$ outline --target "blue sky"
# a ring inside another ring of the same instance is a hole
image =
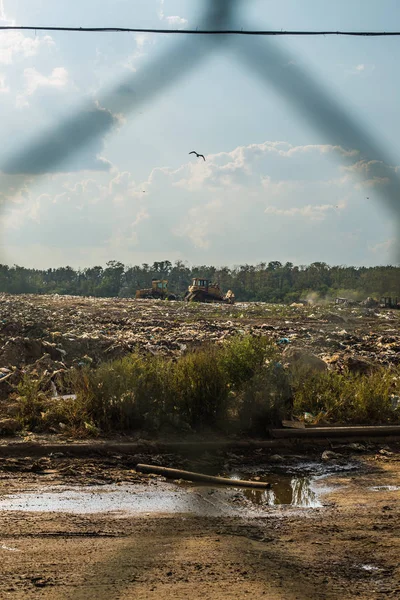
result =
[[[43,268],[68,264],[82,267],[117,259],[128,265],[165,259],[229,265],[275,260],[304,264],[319,260],[334,264],[375,265],[395,261],[398,221],[397,173],[400,162],[399,78],[400,38],[332,38],[230,39],[210,52],[211,39],[123,34],[24,33],[0,33],[0,93],[2,146],[0,150],[0,188],[3,262]],[[205,0],[71,0],[67,3],[50,0],[0,0],[0,22],[7,24],[184,28],[200,26]],[[328,0],[244,0],[233,24],[239,28],[292,29],[400,29],[400,6],[396,0]],[[206,163],[187,154],[194,149],[207,155]],[[59,160],[66,147],[72,149],[68,159]],[[82,141],[86,134],[96,134],[86,146]],[[167,85],[161,91],[153,90],[163,82]],[[273,68],[271,79],[263,72]]]

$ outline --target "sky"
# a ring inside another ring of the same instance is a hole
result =
[[[305,264],[317,261],[358,266],[398,263],[400,145],[399,78],[400,38],[346,38],[340,37],[231,38],[140,34],[33,32],[0,32],[0,104],[1,108],[0,187],[1,262],[42,269],[67,265],[82,268],[117,260],[129,265],[165,260],[230,266],[276,260]],[[0,25],[124,27],[179,29],[203,27],[206,0],[71,0],[67,3],[50,0],[0,0]],[[230,0],[237,8],[227,26],[246,29],[400,30],[400,5],[397,0],[301,0]],[[206,162],[189,154],[192,150],[205,154]]]

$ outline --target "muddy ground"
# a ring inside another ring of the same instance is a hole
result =
[[[72,458],[67,453],[36,458],[3,456],[0,461],[0,555],[1,559],[0,598],[89,599],[199,598],[204,599],[270,598],[307,600],[317,598],[400,598],[400,490],[400,445],[393,443],[387,444],[377,441],[363,446],[341,447],[339,441],[332,449],[340,456],[325,462],[321,460],[321,449],[264,450],[245,453],[225,452],[192,456],[162,455],[111,456]],[[134,468],[139,461],[228,474],[245,473],[250,477],[264,477],[275,482],[306,474],[307,481],[315,476],[313,489],[318,500],[309,507],[289,505],[297,498],[282,496],[282,505],[252,500],[246,491],[235,489],[224,491],[138,474]],[[116,501],[115,512],[96,512],[96,502],[102,494],[109,498],[110,489],[117,499],[120,492],[131,501],[122,508]],[[144,495],[151,499],[176,497],[175,503],[141,505],[138,499]],[[74,494],[86,496],[66,511],[60,510],[59,498],[74,498]],[[182,497],[190,500],[183,509],[178,506]]]

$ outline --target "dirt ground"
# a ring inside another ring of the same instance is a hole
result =
[[[126,512],[85,514],[52,512],[0,511],[0,555],[1,559],[0,598],[31,598],[81,600],[102,600],[162,598],[216,600],[246,598],[264,598],[292,600],[400,597],[400,493],[399,489],[400,461],[399,446],[377,443],[365,453],[354,456],[347,452],[340,462],[357,461],[357,470],[341,471],[323,481],[330,489],[319,508],[263,507],[255,513],[244,511],[227,516],[215,516],[185,513],[140,513]],[[69,458],[65,456],[51,456],[39,459],[3,457],[0,461],[0,500],[27,491],[38,495],[55,486],[76,490],[83,485],[115,484],[147,484],[154,495],[164,486],[163,480],[136,473],[134,466],[138,460],[200,469],[207,456],[190,463],[185,458],[170,456],[108,457]],[[223,457],[224,464],[263,462],[269,466],[274,458],[267,451],[243,457],[231,453]],[[284,460],[300,460],[300,456],[288,457]]]

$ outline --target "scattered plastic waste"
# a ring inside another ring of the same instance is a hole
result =
[[[366,565],[361,565],[360,569],[370,572],[378,571],[382,570],[378,567],[373,565],[365,564]]]
[[[56,295],[28,295],[14,296],[0,293],[0,385],[3,398],[13,393],[25,374],[40,381],[41,391],[58,399],[72,391],[68,385],[68,371],[73,368],[95,368],[103,362],[121,358],[135,352],[174,359],[206,342],[216,344],[236,335],[266,336],[275,341],[283,351],[282,359],[274,364],[277,369],[291,367],[293,362],[300,362],[312,371],[347,370],[356,373],[371,373],[377,365],[391,366],[397,364],[400,350],[399,311],[379,312],[360,305],[339,310],[335,306],[329,313],[323,305],[304,306],[301,311],[296,307],[266,304],[259,302],[228,305],[169,303],[167,311],[165,303],[154,301],[141,302],[128,298],[91,298]],[[393,410],[400,410],[400,393],[394,388],[390,401]]]
[[[350,443],[343,446],[343,448],[359,452],[365,452],[366,448],[367,447],[363,444],[354,442],[356,443]]]
[[[400,491],[400,486],[392,485],[381,485],[379,486],[374,486],[370,488],[373,491],[382,491],[395,492]]]
[[[400,397],[398,396],[392,395],[390,399],[391,401],[391,405],[393,410],[397,410],[400,409]]]
[[[339,459],[343,456],[342,455],[329,450],[325,450],[322,454],[322,460],[326,461]]]
[[[19,552],[21,551],[15,548],[9,547],[5,545],[0,545],[0,550],[3,550],[11,552]]]

